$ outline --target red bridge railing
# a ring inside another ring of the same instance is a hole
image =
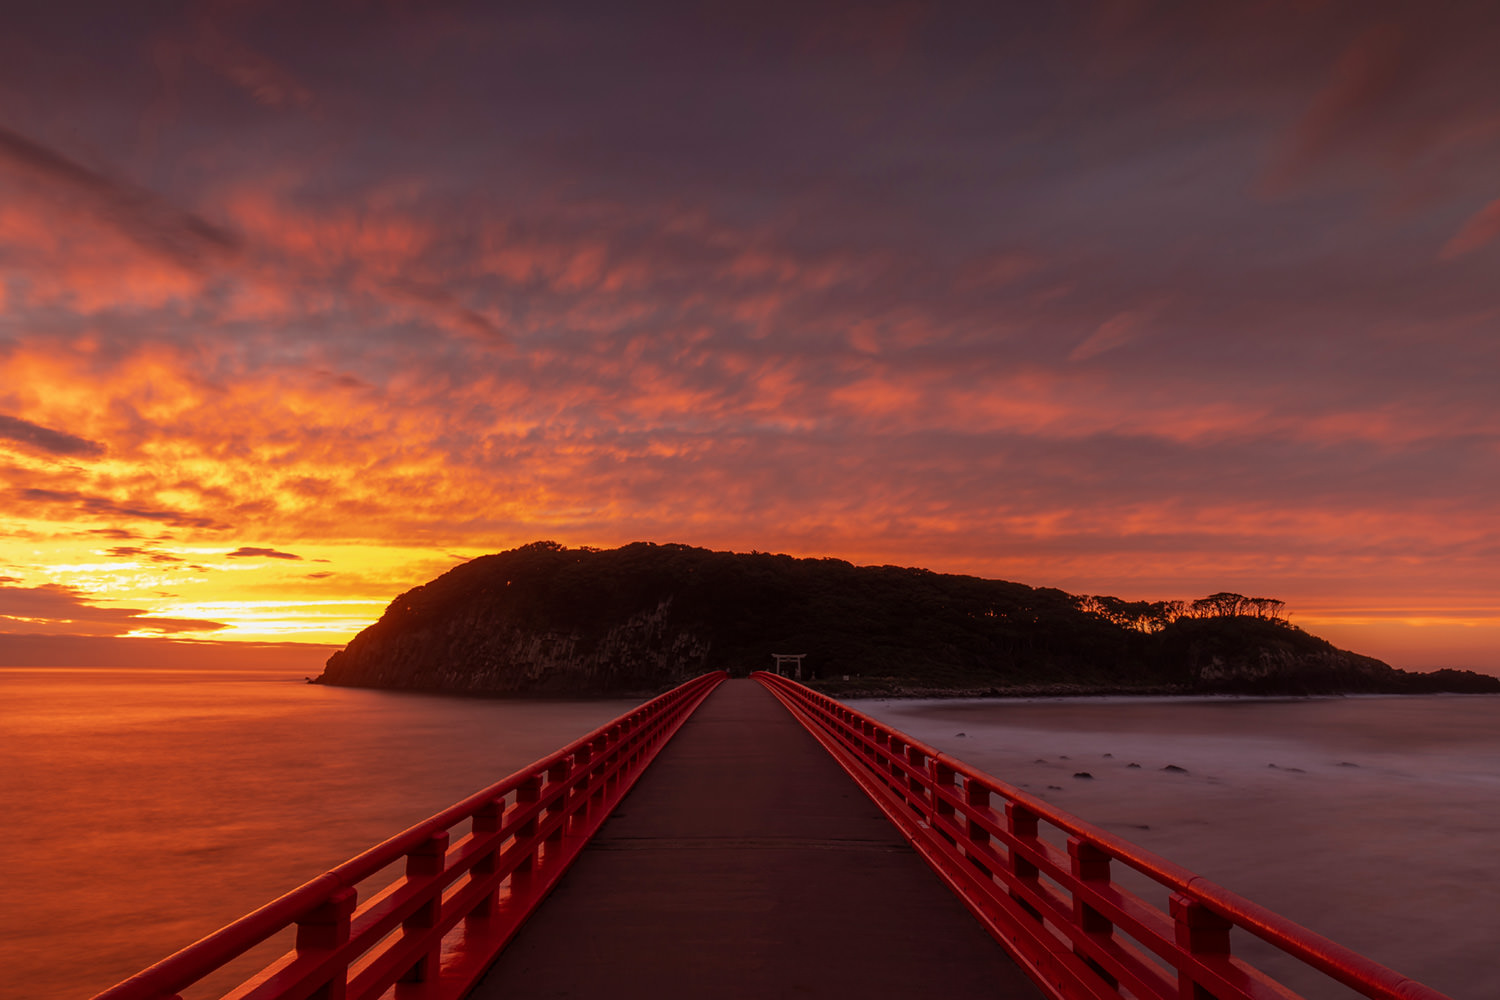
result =
[[[467,993],[659,751],[726,674],[718,671],[683,684],[281,897],[97,996],[94,1000],[177,1000],[180,993],[275,935],[295,927],[295,949],[226,996],[239,1000],[375,1000],[395,985],[401,1000],[451,1000]],[[360,903],[357,886],[404,858],[405,875]]]
[[[1404,977],[1172,863],[1024,793],[835,700],[775,674],[761,672],[754,675],[799,719],[890,817],[937,872],[1048,994],[1060,1000],[1117,1000],[1122,995],[1159,1000],[1292,1000],[1299,995],[1231,953],[1231,933],[1238,928],[1365,997],[1381,1000],[1449,1000],[1441,993]],[[1114,864],[1136,871],[1164,891],[1169,904],[1164,911],[1116,882]]]

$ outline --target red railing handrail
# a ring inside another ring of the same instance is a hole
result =
[[[621,797],[684,721],[728,674],[718,671],[697,677],[651,700],[328,871],[102,993],[93,1000],[167,1000],[282,931],[297,926],[297,948],[230,994],[236,997],[380,997],[397,979],[433,983],[424,996],[447,1000],[462,995],[544,897]],[[356,908],[356,886],[405,857],[408,874]],[[457,957],[444,952],[444,937],[462,921],[469,937]],[[466,821],[474,824],[472,832],[450,847],[449,831]]]
[[[1021,947],[1025,965],[1044,965],[1052,980],[1039,983],[1056,998],[1117,996],[1101,966],[1108,963],[1149,994],[1215,997],[1220,1000],[1297,996],[1291,991],[1228,953],[1228,928],[1241,929],[1372,1000],[1445,1000],[1449,998],[1122,838],[1078,818],[843,703],[775,674],[760,671],[752,675],[774,693],[871,795],[1013,954]],[[1171,912],[1165,912],[1119,886],[1107,874],[1110,861],[1118,861],[1173,893]],[[1175,983],[1128,941],[1114,940],[1116,919],[1128,927],[1127,933],[1177,970]],[[1069,839],[1067,854],[1031,832],[1038,820],[1062,832]],[[1043,923],[1072,950],[1072,955],[1051,954],[1058,946],[1041,936]],[[1061,893],[1030,877],[1033,869],[1061,888]],[[1003,814],[990,805],[991,794],[1003,800]],[[1006,933],[1029,939],[1020,945]]]

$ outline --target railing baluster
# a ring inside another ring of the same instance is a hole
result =
[[[606,757],[606,765],[609,772],[606,782],[607,789],[613,791],[622,776],[620,772],[616,767],[620,760],[621,754],[621,730],[619,726],[612,726],[605,735],[609,751]]]
[[[981,783],[968,776],[964,781],[965,801],[965,834],[970,843],[987,849],[991,843],[991,834],[977,818],[977,814],[990,811],[990,790]],[[987,877],[993,877],[993,873],[989,865],[987,851],[983,852],[971,850],[964,853],[970,862]]]
[[[927,766],[927,756],[918,746],[908,746],[906,750],[906,758],[908,765],[919,773],[908,775],[906,785],[908,791],[907,800],[914,812],[930,820],[931,816],[931,808],[923,773]]]
[[[334,891],[328,899],[296,922],[295,950],[299,957],[318,952],[334,951],[346,945],[350,938],[352,916],[356,907],[357,892],[352,886]],[[330,978],[310,995],[310,1000],[344,1000],[347,989],[347,961],[341,963]]]
[[[441,912],[442,890],[437,878],[443,873],[450,838],[447,830],[435,832],[407,855],[406,875],[408,882],[430,882],[430,888],[418,909],[402,923],[403,937],[412,938],[430,937],[423,954],[400,978],[402,982],[423,982],[436,975],[441,959],[441,940],[438,935],[429,933],[437,926]]]
[[[514,833],[516,846],[524,848],[524,854],[514,868],[513,879],[524,880],[533,872],[536,862],[539,845],[535,843],[538,826],[537,819],[533,817],[520,825]],[[519,807],[532,806],[540,800],[541,781],[534,777],[521,783],[516,790],[516,801]]]
[[[898,788],[904,788],[906,783],[899,762],[900,758],[904,756],[906,745],[905,741],[892,733],[887,739],[887,755],[884,764],[884,770],[889,777],[886,780],[887,785],[892,785],[893,779],[899,783]]]
[[[592,744],[586,744],[578,748],[573,755],[573,769],[569,798],[577,803],[565,825],[574,826],[587,819],[591,801],[588,787],[592,772],[591,764],[592,758]]]
[[[571,759],[562,758],[547,769],[547,787],[550,791],[555,787],[563,789],[550,803],[545,809],[549,821],[563,813],[562,819],[547,834],[545,842],[550,849],[562,841],[568,824],[566,812],[572,792],[568,781],[573,767]]]
[[[590,784],[595,786],[592,794],[590,803],[591,809],[597,808],[604,800],[607,783],[604,779],[609,763],[609,755],[610,741],[608,735],[601,735],[593,741],[594,765],[590,777]]]
[[[932,794],[933,809],[936,820],[952,822],[955,817],[955,806],[946,796],[957,793],[956,772],[953,768],[934,759],[932,763],[933,781],[934,786]],[[953,837],[941,823],[935,821],[934,826],[949,844],[954,843]]]
[[[1170,910],[1178,946],[1193,956],[1226,956],[1230,955],[1230,931],[1233,925],[1229,920],[1211,910],[1208,906],[1180,892],[1174,892],[1170,898]],[[1196,980],[1195,976],[1186,968],[1178,968],[1179,1000],[1217,1000],[1216,995]]]
[[[1017,840],[1033,846],[1039,845],[1038,815],[1017,802],[1006,801],[1005,808],[1007,830]],[[1013,846],[1009,851],[1008,867],[1015,884],[1028,884],[1034,889],[1039,887],[1040,870],[1037,864],[1027,858]],[[1017,888],[1012,887],[1008,893],[1019,905],[1035,919],[1040,919],[1040,913],[1023,895]]]
[[[1077,836],[1068,837],[1067,845],[1072,874],[1081,881],[1108,885],[1110,881],[1110,855],[1094,844]],[[1113,932],[1113,924],[1094,907],[1086,903],[1076,891],[1073,896],[1073,921],[1085,934],[1108,935]],[[1118,981],[1075,943],[1073,951],[1086,962],[1113,988]]]
[[[498,832],[501,828],[505,804],[504,795],[492,799],[475,811],[471,824],[472,833],[477,837]],[[500,845],[496,844],[484,853],[475,863],[472,870],[472,877],[477,881],[490,877],[498,870]],[[466,915],[465,919],[490,917],[497,907],[498,890],[497,885]]]

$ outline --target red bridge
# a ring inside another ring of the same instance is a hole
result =
[[[841,704],[774,674],[729,682],[718,672],[684,684],[289,893],[104,993],[95,1000],[170,1000],[251,960],[266,942],[286,937],[289,952],[224,995],[240,1000],[437,1000],[569,996],[1136,998],[1156,1000],[1288,1000],[1299,995],[1235,955],[1235,942],[1253,938],[1365,998],[1447,1000],[1439,994]]]

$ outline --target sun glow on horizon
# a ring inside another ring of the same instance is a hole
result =
[[[27,538],[0,539],[0,633],[109,636],[125,639],[189,638],[201,642],[256,643],[286,641],[341,645],[377,619],[392,598],[470,557],[448,548],[329,543],[269,545],[173,540],[183,529],[144,531],[31,521]]]

